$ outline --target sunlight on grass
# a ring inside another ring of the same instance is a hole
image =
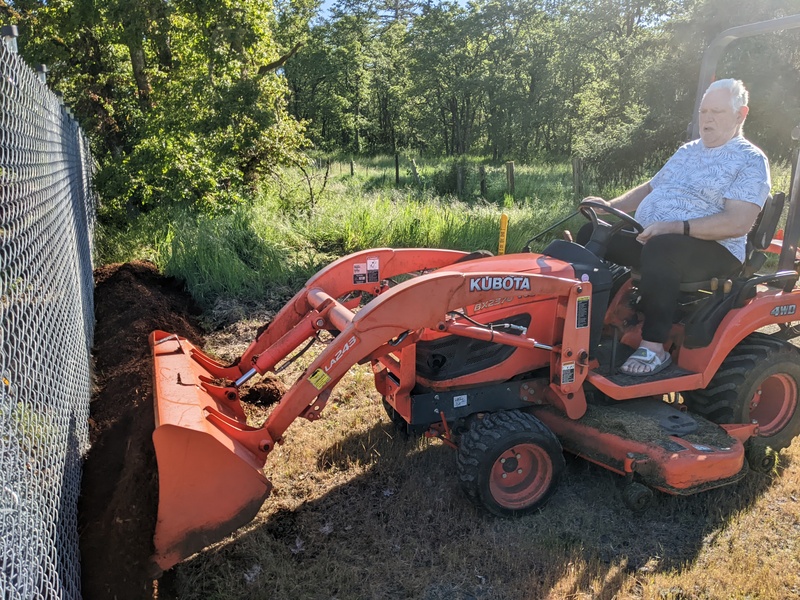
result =
[[[563,183],[567,173],[564,165],[521,166],[518,170],[518,200],[514,200],[501,189],[505,184],[505,167],[486,168],[488,182],[498,201],[438,194],[431,186],[393,188],[393,162],[385,158],[359,161],[360,174],[350,178],[348,165],[333,162],[324,194],[319,178],[324,177],[324,170],[315,174],[311,185],[318,188],[312,205],[307,195],[307,185],[297,173],[287,172],[280,182],[266,185],[249,205],[239,205],[207,215],[162,207],[137,217],[126,231],[111,234],[101,229],[98,238],[98,262],[107,263],[140,259],[153,261],[165,274],[180,278],[200,305],[209,308],[220,298],[236,298],[243,301],[261,301],[268,289],[283,288],[285,297],[326,264],[346,254],[374,247],[435,247],[470,251],[482,249],[498,252],[500,218],[504,212],[509,218],[506,252],[521,251],[527,239],[550,223],[573,212],[575,201]],[[421,162],[418,167],[424,182],[451,167]],[[389,166],[392,174],[391,181],[384,185]],[[467,163],[466,167],[476,171],[478,165]]]

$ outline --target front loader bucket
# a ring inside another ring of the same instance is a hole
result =
[[[158,466],[159,488],[158,514],[154,540],[155,551],[154,560],[160,569],[165,570],[212,543],[217,541],[253,519],[271,490],[271,484],[262,473],[263,461],[230,435],[209,420],[209,415],[220,414],[243,429],[247,428],[237,398],[216,398],[209,393],[207,383],[212,379],[209,373],[192,355],[198,351],[186,339],[161,331],[154,331],[149,338],[154,360],[154,390],[156,426],[153,437]]]

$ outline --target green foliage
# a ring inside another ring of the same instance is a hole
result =
[[[715,36],[727,27],[786,15],[788,5],[777,0],[736,1],[734,10],[725,0],[639,0],[632,2],[569,0],[541,3],[524,0],[488,0],[465,4],[444,1],[420,4],[403,22],[403,28],[389,27],[373,1],[349,0],[311,30],[315,40],[314,53],[289,62],[286,73],[294,93],[290,109],[299,117],[310,120],[310,134],[318,147],[367,153],[403,149],[431,156],[489,155],[495,161],[510,159],[529,161],[543,155],[576,156],[605,188],[631,184],[659,165],[685,139],[687,125],[691,118],[702,51]],[[754,90],[747,132],[774,160],[788,158],[791,147],[785,124],[794,121],[800,105],[796,30],[780,34],[741,41],[731,47],[719,70],[719,76],[739,76]],[[440,193],[455,191],[455,170],[435,173],[429,184]]]
[[[196,207],[207,211],[244,201],[260,177],[282,165],[297,163],[306,144],[303,125],[286,111],[286,79],[276,72],[293,52],[279,38],[286,40],[301,31],[313,13],[315,5],[281,7],[280,22],[270,5],[254,0],[216,2],[166,3],[150,0],[132,4],[116,0],[97,4],[79,0],[43,4],[26,0],[13,3],[22,32],[21,52],[29,62],[49,64],[51,86],[62,91],[90,136],[98,170],[95,185],[102,199],[101,221],[120,227],[133,215],[165,203]]]

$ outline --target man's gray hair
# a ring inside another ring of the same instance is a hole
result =
[[[704,94],[704,96],[713,90],[724,89],[730,92],[731,96],[732,104],[734,111],[737,111],[744,106],[747,106],[749,101],[749,94],[742,81],[737,79],[729,78],[715,81],[709,86]]]

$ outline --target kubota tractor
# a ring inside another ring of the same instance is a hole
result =
[[[154,359],[156,427],[153,437],[159,469],[159,501],[154,562],[164,570],[253,519],[272,487],[261,471],[269,455],[295,418],[319,419],[335,385],[354,364],[369,364],[388,412],[402,426],[436,436],[457,450],[457,474],[469,499],[495,514],[512,515],[537,510],[553,491],[564,465],[563,449],[625,476],[624,502],[634,509],[646,505],[654,489],[681,496],[736,482],[752,468],[762,470],[774,467],[775,452],[789,445],[800,430],[800,352],[786,340],[800,334],[792,324],[800,320],[797,245],[800,234],[800,184],[793,180],[785,235],[772,239],[785,201],[780,192],[769,198],[749,238],[747,261],[738,278],[688,283],[669,345],[673,365],[651,377],[629,377],[616,370],[641,339],[635,276],[603,261],[607,236],[625,227],[634,232],[642,227],[624,212],[613,225],[600,220],[590,205],[583,213],[597,225],[587,248],[564,240],[553,241],[540,254],[527,252],[500,256],[435,249],[372,249],[341,258],[310,279],[233,365],[219,365],[182,337],[155,330],[150,338]],[[333,338],[291,387],[262,424],[248,425],[239,400],[239,387],[252,378],[269,372],[324,331]],[[709,49],[699,90],[707,88],[720,47],[743,35],[800,26],[800,15],[724,32]],[[766,250],[781,254],[777,268],[762,274]]]

